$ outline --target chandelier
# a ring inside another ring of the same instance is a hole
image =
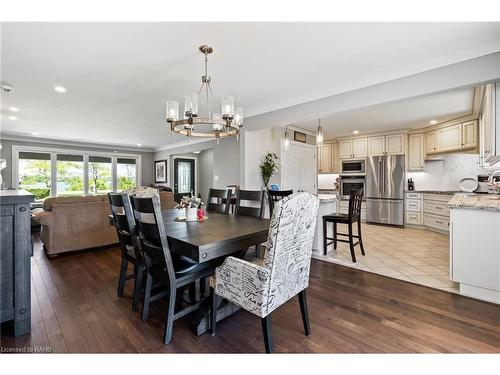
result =
[[[235,136],[239,139],[240,128],[243,124],[243,108],[239,107],[234,107],[234,96],[221,96],[221,112],[211,112],[211,101],[215,101],[211,85],[211,78],[208,74],[207,66],[208,64],[208,55],[213,53],[213,48],[207,45],[203,45],[198,48],[204,54],[205,64],[205,70],[201,80],[202,82],[201,86],[197,93],[189,93],[185,95],[184,112],[182,120],[179,117],[179,102],[171,100],[166,101],[166,118],[171,128],[172,134],[179,134],[187,136],[188,140],[192,137],[196,137],[215,138],[219,144],[221,138]],[[198,99],[200,94],[205,96],[207,112],[205,116],[200,116],[198,110]]]

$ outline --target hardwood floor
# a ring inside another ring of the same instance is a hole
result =
[[[304,337],[298,299],[294,299],[273,313],[273,331],[275,352],[312,353],[399,353],[500,352],[500,306],[334,264],[313,260],[308,298],[312,334],[308,337]],[[164,301],[153,302],[148,322],[141,322],[138,312],[131,312],[132,282],[127,282],[124,299],[117,297],[116,292],[121,253],[117,247],[64,256],[50,260],[41,252],[41,246],[38,241],[32,263],[32,334],[15,339],[9,336],[9,330],[2,326],[1,339],[2,349],[16,347],[48,348],[54,352],[126,353],[147,352],[188,353],[264,353],[260,319],[244,311],[240,311],[217,324],[217,335],[213,337],[208,334],[197,337],[190,331],[189,316],[175,322],[172,344],[164,346],[162,342],[165,307]]]

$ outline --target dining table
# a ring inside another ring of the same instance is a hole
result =
[[[165,209],[161,211],[171,253],[183,255],[199,263],[211,262],[215,266],[221,265],[227,256],[234,256],[241,257],[251,247],[266,242],[269,230],[270,220],[248,216],[207,212],[204,221],[181,221],[177,219],[179,213],[179,209]],[[198,336],[209,330],[208,305],[208,299],[194,314],[192,319],[193,331]],[[217,314],[217,322],[237,311],[238,307],[227,301],[221,301]]]

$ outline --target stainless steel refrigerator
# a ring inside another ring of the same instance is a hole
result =
[[[404,188],[405,174],[404,169],[405,163],[405,159],[404,155],[386,155],[367,158],[365,191],[366,201],[366,221],[370,222],[397,225],[402,226],[404,223]]]

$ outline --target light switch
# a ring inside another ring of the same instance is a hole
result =
[[[220,176],[216,175],[215,174],[214,179],[215,181],[219,181],[220,180]]]

